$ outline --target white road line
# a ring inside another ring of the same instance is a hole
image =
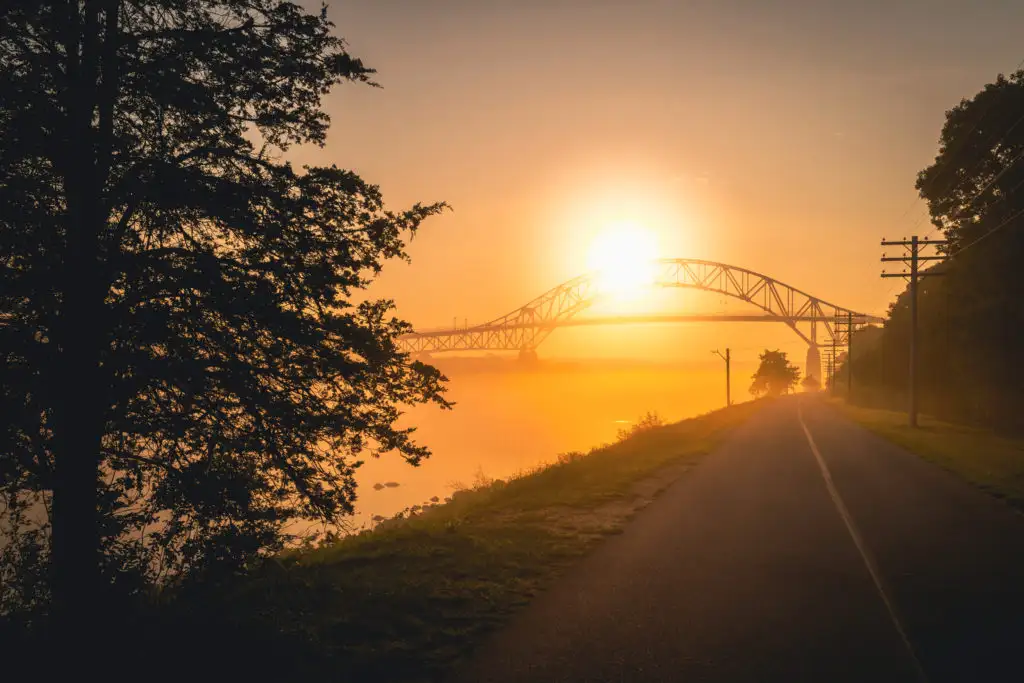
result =
[[[893,624],[904,644],[912,660],[919,682],[928,683],[928,678],[890,599],[883,586],[880,573],[866,545],[836,488],[829,470],[802,416],[802,406],[798,406],[798,419],[819,467],[831,498],[839,514],[843,520],[854,543],[870,575]]]

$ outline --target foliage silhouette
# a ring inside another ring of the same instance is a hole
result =
[[[9,0],[0,19],[0,340],[4,356],[0,371],[0,493],[4,502],[0,564],[3,611],[37,611],[51,601],[65,625],[86,640],[113,593],[137,597],[156,585],[234,573],[287,543],[286,525],[296,520],[336,522],[352,509],[359,457],[393,451],[413,465],[429,454],[395,423],[402,405],[429,402],[446,407],[441,373],[398,352],[394,338],[409,327],[391,314],[392,303],[358,296],[390,258],[406,258],[404,243],[443,204],[417,205],[396,214],[385,209],[378,188],[335,166],[294,168],[283,156],[292,145],[324,143],[330,123],[321,100],[338,82],[371,83],[372,71],[348,53],[323,10],[316,15],[282,0]]]
[[[631,424],[628,428],[620,428],[617,432],[617,441],[623,441],[645,432],[653,430],[665,425],[663,418],[656,412],[652,411],[648,411],[635,422]]]
[[[785,352],[766,350],[759,355],[760,361],[759,367],[752,377],[753,381],[749,390],[753,396],[777,396],[790,393],[799,380],[799,369],[790,363]]]
[[[918,175],[917,188],[928,204],[933,224],[949,242],[945,250],[952,258],[932,267],[944,276],[922,280],[919,296],[919,381],[922,409],[945,419],[989,426],[1005,431],[1024,432],[1024,368],[1018,359],[1024,327],[1024,283],[1019,274],[1024,242],[1024,71],[1006,77],[1001,75],[972,98],[963,100],[947,112],[935,161]],[[855,397],[860,383],[859,400],[867,400],[872,393],[886,395],[899,401],[880,401],[901,406],[908,376],[909,300],[905,291],[893,304],[883,333],[853,344],[871,351],[853,359]]]

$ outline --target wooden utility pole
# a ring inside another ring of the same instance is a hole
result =
[[[833,333],[831,343],[830,370],[829,372],[830,382],[830,390],[832,395],[835,396],[837,379],[836,374],[836,339]]]
[[[716,350],[712,352],[720,357],[725,361],[726,371],[726,388],[727,406],[731,406],[731,384],[730,373],[731,357],[730,350],[727,346],[724,356],[720,351]]]
[[[946,244],[946,240],[934,240],[920,239],[915,235],[909,240],[887,241],[883,238],[881,246],[901,246],[908,249],[908,254],[897,257],[888,257],[883,254],[882,262],[901,262],[908,266],[910,270],[897,273],[882,273],[882,278],[893,277],[909,278],[910,337],[909,344],[909,364],[908,385],[909,397],[908,414],[909,426],[916,428],[918,424],[918,393],[917,389],[918,359],[917,331],[918,325],[918,287],[919,279],[926,276],[938,275],[942,273],[920,272],[920,262],[944,260],[944,256],[920,256],[920,249],[925,246]]]
[[[847,312],[847,360],[846,364],[847,368],[847,400],[849,403],[852,399],[853,375],[853,359],[852,350],[853,328],[853,323],[852,312]]]

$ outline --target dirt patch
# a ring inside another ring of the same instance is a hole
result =
[[[633,484],[627,492],[620,496],[592,508],[584,508],[565,506],[554,506],[541,511],[508,516],[507,520],[513,522],[538,523],[559,534],[587,537],[598,537],[619,532],[634,515],[649,504],[691,467],[692,463],[676,463],[660,470],[656,473]]]
[[[690,462],[679,462],[667,466],[656,472],[651,476],[643,479],[633,485],[631,493],[640,498],[646,499],[644,506],[675,482],[681,475],[692,467],[694,463]]]

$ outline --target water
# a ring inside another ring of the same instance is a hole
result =
[[[531,366],[508,360],[467,359],[435,362],[450,379],[449,398],[458,404],[449,412],[430,407],[416,408],[408,417],[409,423],[418,426],[417,438],[432,449],[433,456],[414,469],[393,454],[367,462],[359,472],[356,526],[368,523],[374,515],[388,517],[405,508],[449,495],[456,487],[473,484],[479,477],[500,478],[553,461],[560,452],[585,449],[614,440],[618,432],[648,411],[655,411],[669,422],[690,417],[724,405],[724,379],[721,364],[660,364],[626,361],[544,362]]]

